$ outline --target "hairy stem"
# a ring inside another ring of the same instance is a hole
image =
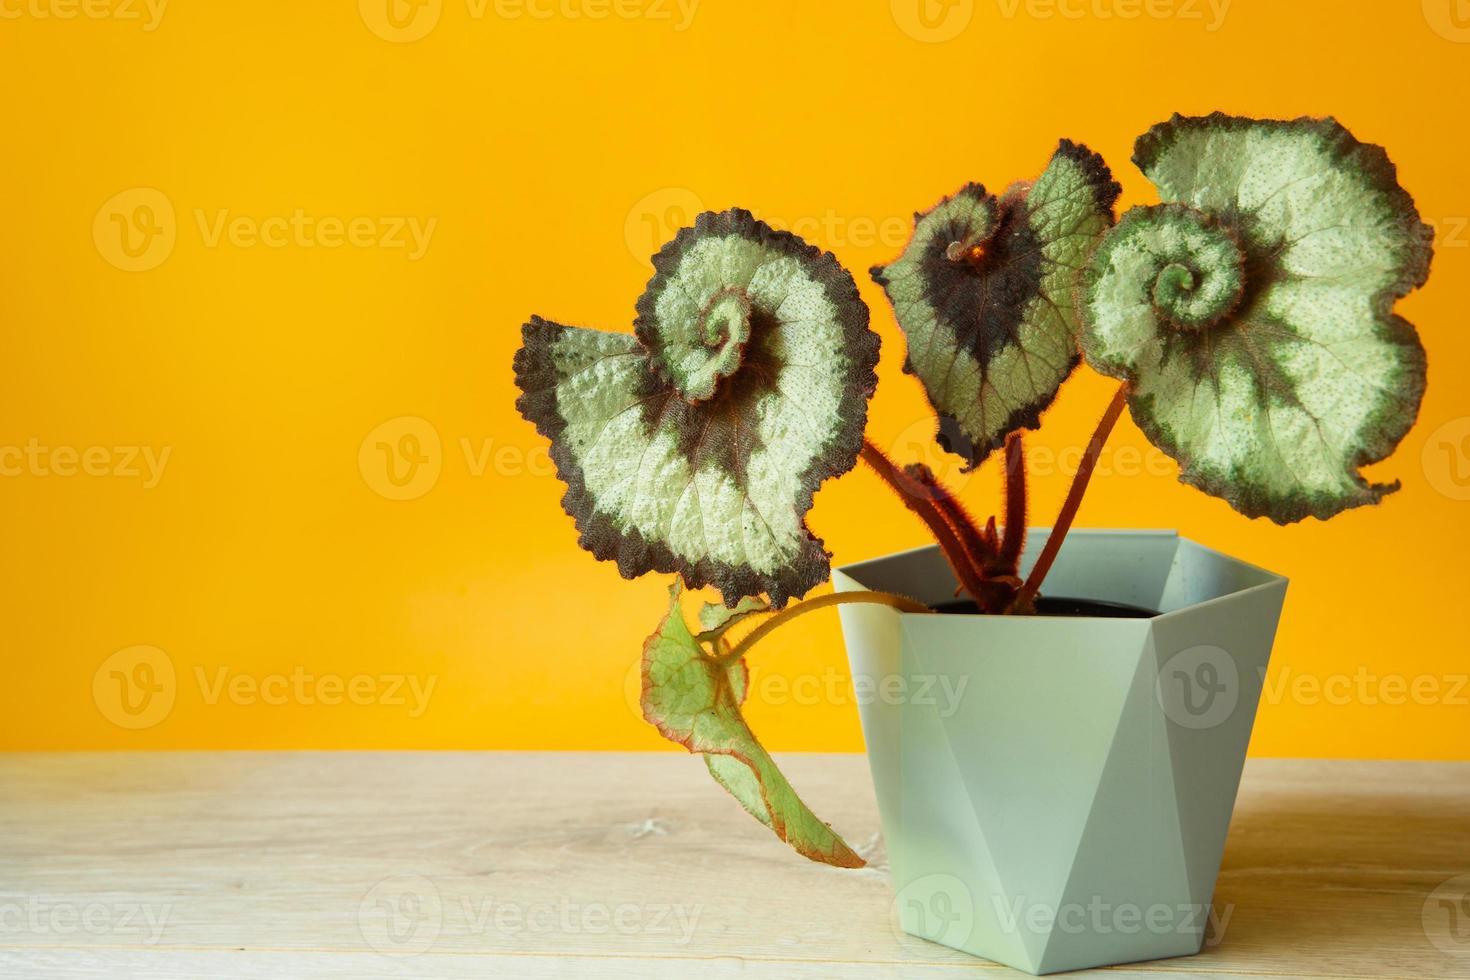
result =
[[[1015,599],[1012,608],[1023,610],[1030,606],[1051,567],[1074,520],[1103,446],[1127,402],[1130,386],[1125,381],[1117,390],[1099,422],[1082,458],[1068,494],[1040,556]]]
[[[933,501],[940,515],[950,527],[966,551],[972,567],[981,570],[982,578],[986,569],[994,565],[998,558],[998,547],[993,538],[980,531],[963,505],[937,478],[930,468],[923,464],[919,463],[903,467],[903,474],[919,486],[919,493]]]
[[[1007,574],[1016,575],[1019,559],[1023,549],[1026,535],[1027,507],[1027,478],[1021,433],[1017,431],[1010,435],[1005,444],[1005,517],[999,556],[999,562]]]
[[[803,614],[831,606],[849,603],[870,603],[886,605],[903,612],[916,613],[930,613],[928,607],[912,599],[892,594],[873,591],[857,591],[857,592],[835,593],[804,601],[786,609],[763,622],[733,647],[719,656],[720,661],[735,661],[742,657],[760,640],[789,621]]]
[[[871,442],[864,440],[861,457],[897,494],[902,502],[926,524],[939,545],[962,588],[979,604],[983,604],[984,590],[981,585],[980,570],[971,559],[961,540],[930,496],[916,480],[901,471]]]

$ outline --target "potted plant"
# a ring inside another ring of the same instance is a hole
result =
[[[532,317],[514,361],[521,413],[548,439],[583,546],[627,576],[674,573],[668,614],[644,646],[642,711],[661,733],[702,756],[711,773],[748,811],[803,856],[846,868],[864,860],[804,805],[742,717],[748,651],[794,615],[838,605],[854,674],[900,692],[943,678],[968,695],[950,712],[906,696],[871,698],[860,709],[904,929],[1036,974],[1195,952],[1199,948],[1286,580],[1166,532],[1068,532],[1105,440],[1125,406],[1152,443],[1179,462],[1181,480],[1279,525],[1375,503],[1398,486],[1367,483],[1358,468],[1388,456],[1414,422],[1426,380],[1423,346],[1392,305],[1427,279],[1432,239],[1385,153],[1330,119],[1260,120],[1216,115],[1173,118],[1138,138],[1133,158],[1162,199],[1113,217],[1120,189],[1100,155],[1063,139],[1038,177],[995,194],[973,183],[916,216],[913,238],[895,262],[874,270],[908,343],[906,363],[934,406],[938,443],[976,468],[995,454],[1006,474],[999,516],[979,525],[925,465],[896,463],[862,437],[880,346],[852,278],[833,257],[738,210],[704,214],[659,251],[630,335],[571,328]],[[934,536],[933,546],[838,569],[804,522],[816,488],[862,458]],[[1023,440],[1081,360],[1121,382],[1100,420],[1054,527],[1028,535]],[[691,628],[680,611],[681,586],[719,590]],[[831,577],[835,592],[788,605]]]

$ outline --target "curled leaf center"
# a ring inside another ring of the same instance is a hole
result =
[[[684,401],[690,404],[699,404],[714,397],[723,381],[736,373],[743,363],[746,349],[754,331],[752,302],[745,288],[737,285],[728,285],[718,289],[682,319],[666,324],[657,337],[656,353],[669,379]]]
[[[956,241],[950,243],[946,249],[946,258],[953,262],[963,262],[975,266],[981,265],[985,260],[987,254],[984,242],[970,241]]]
[[[1228,321],[1246,292],[1246,255],[1234,229],[1217,218],[1184,205],[1168,204],[1133,209],[1125,215],[1094,263],[1094,295],[1108,295],[1116,301],[1138,304],[1159,326],[1183,332],[1202,331]]]
[[[1162,223],[1158,257],[1161,267],[1154,283],[1152,295],[1155,307],[1171,325],[1184,330],[1202,330],[1219,323],[1234,311],[1245,290],[1245,255],[1233,231],[1198,211],[1182,209],[1160,213]]]
[[[1425,352],[1414,328],[1392,310],[1395,302],[1426,282],[1434,239],[1383,147],[1361,142],[1333,118],[1255,119],[1218,113],[1198,117],[1174,116],[1138,138],[1132,159],[1159,191],[1162,205],[1130,209],[1092,252],[1080,295],[1082,348],[1091,366],[1130,384],[1130,412],[1150,441],[1181,464],[1180,480],[1226,500],[1240,513],[1285,524],[1312,517],[1323,521],[1350,508],[1375,504],[1399,484],[1370,482],[1360,468],[1383,459],[1403,440],[1419,410],[1425,387]]]
[[[704,345],[712,350],[721,351],[733,345],[742,345],[749,339],[751,331],[751,303],[744,290],[737,287],[726,287],[718,292],[710,299],[701,312],[700,332]]]
[[[1164,314],[1168,320],[1187,329],[1197,326],[1190,315],[1199,279],[1194,270],[1187,265],[1175,262],[1164,266],[1155,281],[1152,293],[1153,305]]]

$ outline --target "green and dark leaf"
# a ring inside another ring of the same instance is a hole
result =
[[[740,710],[750,681],[744,660],[721,659],[703,648],[686,624],[679,606],[680,589],[672,586],[669,612],[660,627],[645,643],[642,665],[642,708],[645,718],[667,738],[704,757],[712,776],[738,800],[742,806],[800,854],[812,860],[847,868],[863,867],[865,862],[825,823],[804,804],[749,727]],[[757,611],[751,606],[743,614]]]
[[[579,527],[581,545],[631,578],[650,571],[679,573],[690,587],[714,585],[732,607],[742,597],[766,593],[776,609],[828,578],[830,556],[804,523],[819,484],[852,468],[861,446],[868,401],[875,388],[879,343],[851,276],[832,256],[737,209],[701,215],[653,258],[655,273],[638,303],[633,336],[567,327],[535,317],[523,328],[524,344],[515,359],[519,411],[552,441],[552,457],[568,490],[562,503]]]
[[[1415,421],[1425,385],[1425,355],[1414,328],[1392,311],[1396,300],[1424,283],[1428,274],[1433,240],[1382,147],[1361,143],[1334,119],[1256,120],[1216,114],[1206,117],[1174,117],[1138,139],[1133,160],[1157,186],[1164,205],[1129,210],[1092,256],[1082,294],[1084,352],[1093,368],[1131,382],[1130,411],[1149,439],[1181,463],[1181,479],[1225,500],[1245,515],[1287,523],[1375,503],[1399,484],[1370,484],[1358,470],[1389,455]]]
[[[1102,158],[1081,145],[1063,139],[1042,175],[1035,182],[1015,184],[999,197],[972,183],[916,217],[913,237],[898,261],[872,270],[873,279],[885,288],[909,347],[905,369],[919,378],[939,418],[937,438],[943,447],[977,465],[1019,428],[1033,428],[1079,360],[1076,345],[1075,291],[1087,254],[1113,222],[1113,207],[1120,190]]]

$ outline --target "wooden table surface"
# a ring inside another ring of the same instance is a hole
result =
[[[857,873],[810,864],[786,850],[712,783],[698,759],[674,754],[386,753],[110,753],[0,755],[0,977],[289,977],[726,978],[949,978],[1021,974],[897,933],[869,775],[863,756],[802,755],[783,759],[797,788],[873,862]],[[1252,760],[1247,769],[1215,899],[1224,934],[1200,956],[1088,973],[1129,977],[1470,977],[1470,763],[1382,763]]]

